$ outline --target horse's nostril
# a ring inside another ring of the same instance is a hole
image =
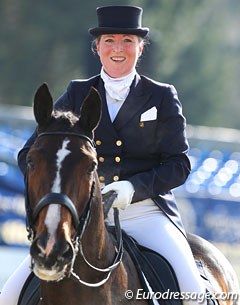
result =
[[[39,238],[36,243],[36,247],[38,251],[38,255],[41,257],[43,257],[45,255],[45,251],[43,246]]]
[[[43,241],[39,240],[41,239],[36,239],[31,246],[30,251],[31,254],[34,258],[39,257],[39,258],[43,258],[45,253],[44,248]]]
[[[60,260],[71,260],[73,257],[73,250],[70,244],[68,243],[67,242],[62,252],[61,258],[59,255],[58,258]]]

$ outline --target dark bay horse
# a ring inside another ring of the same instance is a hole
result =
[[[115,241],[105,228],[102,198],[97,173],[97,158],[93,143],[93,133],[101,117],[101,101],[97,91],[92,88],[81,109],[80,118],[69,112],[59,112],[53,111],[53,103],[47,85],[43,84],[37,91],[34,102],[34,113],[38,128],[38,135],[27,156],[26,195],[28,224],[32,241],[30,252],[32,259],[32,268],[35,275],[41,279],[41,300],[38,305],[89,305],[148,304],[148,300],[127,299],[125,294],[127,290],[131,290],[135,296],[141,286],[135,266],[127,252],[122,252],[121,243]],[[231,266],[227,262],[224,256],[205,241],[191,235],[189,239],[195,257],[203,262],[210,278],[217,292],[238,292],[237,281]],[[231,304],[231,300],[225,302],[219,301],[223,304]]]

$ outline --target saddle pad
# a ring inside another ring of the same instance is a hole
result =
[[[18,304],[16,305],[38,305],[40,301],[40,282],[39,278],[36,277],[32,271],[25,282],[20,295],[19,297]]]

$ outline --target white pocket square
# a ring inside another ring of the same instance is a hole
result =
[[[155,106],[151,108],[145,112],[141,114],[140,122],[141,120],[141,122],[155,120],[157,119],[157,109]]]

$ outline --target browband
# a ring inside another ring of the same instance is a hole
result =
[[[90,143],[92,147],[95,147],[94,142],[92,139],[85,135],[73,132],[63,132],[54,131],[50,132],[43,132],[37,135],[38,138],[44,136],[53,135],[70,136],[74,136],[82,138],[86,140]]]

